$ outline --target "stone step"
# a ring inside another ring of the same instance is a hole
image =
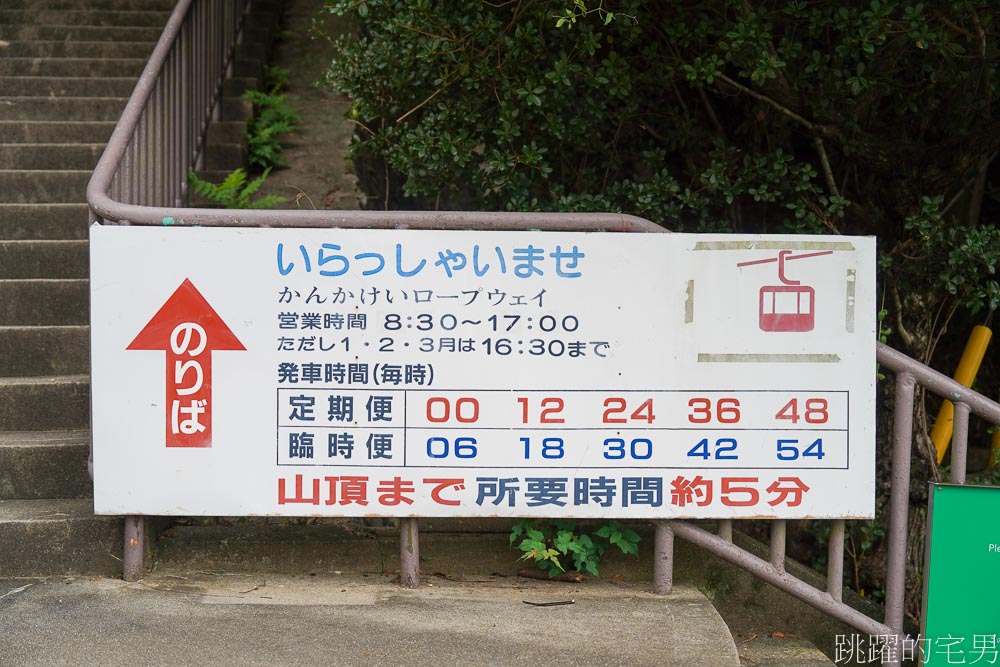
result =
[[[29,377],[84,374],[89,373],[89,326],[42,326],[0,327],[0,377]]]
[[[156,10],[168,12],[175,6],[177,0],[86,0],[86,7],[92,10]],[[22,9],[29,9],[66,10],[78,9],[81,4],[80,0],[4,0],[4,8],[13,10]]]
[[[88,238],[88,207],[83,203],[45,204],[22,204],[0,203],[0,239],[9,240],[80,240]]]
[[[66,375],[68,376],[0,378],[0,431],[38,431],[87,429],[89,425],[90,405],[90,375]]]
[[[741,664],[750,665],[754,667],[832,667],[836,664],[809,641],[795,637],[773,636],[761,636],[756,634],[750,637],[736,637]]]
[[[92,498],[92,484],[87,470],[90,436],[88,431],[52,431],[48,432],[0,432],[0,501],[14,499],[72,498]]]
[[[13,144],[0,144],[0,170],[16,169],[21,170],[93,170],[106,144],[100,143],[31,144],[27,143]]]
[[[8,41],[6,47],[0,47],[0,56],[17,58],[148,58],[156,42],[114,42],[56,41]]]
[[[166,24],[169,12],[134,9],[130,10],[100,10],[75,8],[58,10],[43,8],[9,9],[5,7],[0,12],[0,24],[20,25],[29,24],[87,26],[109,27],[113,26],[162,27]]]
[[[127,98],[46,97],[0,97],[0,120],[91,121],[116,121],[127,103]]]
[[[0,503],[0,576],[7,577],[70,575],[89,575],[120,576],[122,569],[123,521],[117,517],[100,517],[93,515],[91,499],[49,499],[45,500],[8,500]]]
[[[87,280],[77,279],[26,279],[22,280],[0,280],[0,326],[79,325],[89,324],[89,286]]]
[[[127,102],[127,97],[44,97],[23,96],[19,97],[0,97],[0,121],[60,121],[117,121]],[[246,120],[252,113],[252,106],[250,102],[237,97],[222,97],[222,117],[228,120]],[[0,138],[4,143],[20,143],[4,138]]]
[[[245,120],[228,120],[226,121],[214,121],[209,124],[207,132],[207,142],[209,145],[216,144],[239,144],[245,142],[246,124]]]
[[[26,120],[0,120],[0,141],[7,144],[14,143],[105,143],[110,137],[115,126],[115,121],[70,121],[66,120],[48,121]]]
[[[88,242],[76,240],[0,240],[0,280],[42,278],[58,279],[69,278],[87,278],[89,274]]]
[[[0,76],[0,89],[5,96],[20,97],[75,97],[86,98],[99,97],[126,98],[131,94],[136,82],[135,77],[109,77],[105,78],[85,77],[41,76]]]
[[[234,169],[245,164],[247,153],[245,145],[241,143],[219,144],[214,144],[210,143],[206,146],[205,165],[206,169],[211,170],[217,170]]]
[[[0,202],[15,203],[68,203],[85,201],[85,189],[92,173],[88,170],[0,170]]]
[[[84,26],[62,25],[32,25],[0,25],[0,40],[9,41],[85,41],[119,42],[156,42],[162,31],[160,27]]]
[[[146,63],[144,58],[7,58],[0,58],[0,76],[49,76],[72,77],[138,77]]]

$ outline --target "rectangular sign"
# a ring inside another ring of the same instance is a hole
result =
[[[930,483],[929,487],[927,540],[925,562],[923,625],[914,654],[918,654],[923,664],[956,664],[995,663],[997,656],[996,638],[1000,631],[1000,583],[995,574],[1000,563],[1000,531],[996,527],[995,519],[1000,513],[1000,488]]]
[[[664,518],[834,517],[871,518],[874,511],[875,247],[874,238],[597,233],[96,227],[91,232],[95,508],[98,513],[176,515],[496,516]]]

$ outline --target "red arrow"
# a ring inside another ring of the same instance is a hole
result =
[[[212,351],[217,350],[246,350],[244,346],[189,279],[185,279],[129,345],[127,350],[164,350],[166,354],[166,447],[212,447]]]

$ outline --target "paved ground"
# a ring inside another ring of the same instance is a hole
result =
[[[415,590],[403,590],[383,576],[219,574],[193,572],[182,575],[154,575],[137,584],[102,578],[51,578],[43,580],[0,580],[0,664],[7,665],[426,665],[435,667],[461,665],[640,665],[710,667],[739,664],[734,643],[721,641],[719,633],[697,631],[719,627],[721,619],[702,594],[682,585],[670,596],[661,597],[633,588],[593,582],[582,585],[497,577],[461,582],[436,579]],[[527,603],[573,602],[554,606],[534,606]]]

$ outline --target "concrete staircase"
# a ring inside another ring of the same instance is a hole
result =
[[[117,574],[121,571],[122,520],[93,515],[87,460],[89,444],[89,318],[86,183],[173,5],[172,0],[4,0],[0,7],[0,575]]]
[[[85,188],[125,103],[175,4],[175,0],[0,0],[0,577],[82,574],[120,575],[123,531],[120,518],[93,516],[93,488],[87,471],[90,411],[89,361],[88,224]],[[255,0],[235,65],[236,77],[224,86],[223,119],[209,128],[205,168],[223,175],[241,164],[246,156],[243,137],[250,108],[238,95],[257,84],[280,17],[280,2]]]

